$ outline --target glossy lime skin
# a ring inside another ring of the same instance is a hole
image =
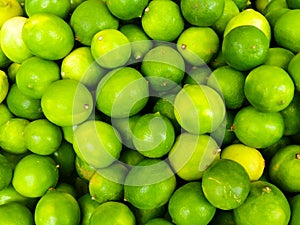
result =
[[[0,221],[0,225],[16,224],[23,225],[34,225],[33,215],[32,213],[27,207],[20,203],[15,202],[11,202],[0,206],[0,215],[1,219]]]

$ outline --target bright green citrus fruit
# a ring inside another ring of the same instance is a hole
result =
[[[34,220],[36,225],[56,224],[60,224],[77,225],[80,223],[80,208],[75,198],[71,195],[67,193],[54,190],[50,190],[44,195],[40,198],[36,206],[34,214]]]
[[[197,26],[210,26],[212,25],[221,17],[224,10],[225,2],[224,0],[205,0],[200,2],[195,0],[182,0],[181,2],[180,0],[180,5],[181,11],[185,19],[191,24]]]
[[[215,207],[209,203],[204,194],[201,186],[201,182],[195,181],[193,182],[189,182],[178,188],[172,195],[169,201],[168,206],[168,211],[173,223],[177,224],[186,225],[195,224],[202,225],[206,225],[210,222],[214,215],[216,211]]]
[[[46,2],[42,0],[25,0],[25,4],[24,7],[26,14],[30,17],[35,14],[40,13],[48,13],[53,14],[60,17],[64,19],[68,16],[69,12],[70,12],[71,6],[70,0],[58,0],[60,1],[52,0],[46,1]]]
[[[270,2],[274,1],[272,0],[255,0],[254,2],[255,8],[258,12],[263,13],[264,10]]]
[[[21,63],[26,59],[32,56],[32,54],[30,50],[27,46],[22,36],[22,31],[25,24],[28,19],[28,18],[20,16],[15,17],[11,18],[4,23],[1,29],[1,34],[0,38],[1,48],[3,52],[6,56],[9,59],[14,62]]]
[[[291,217],[289,223],[291,225],[297,225],[297,224],[299,221],[299,214],[296,212],[299,212],[300,208],[300,195],[298,194],[297,194],[291,198],[290,201],[291,213]]]
[[[85,85],[90,88],[94,88],[98,83],[104,74],[105,70],[98,65],[95,61],[91,53],[91,48],[86,46],[84,47],[80,47],[75,49],[71,52],[62,60],[61,69],[61,77],[64,79],[73,79],[79,81]]]
[[[14,187],[18,192],[26,197],[32,197],[30,198],[40,197],[44,195],[49,188],[53,187],[57,184],[59,176],[57,167],[53,159],[48,156],[43,156],[35,154],[29,154],[21,159],[16,166],[13,176],[12,183]],[[27,178],[30,177],[30,179]]]
[[[139,163],[129,171],[126,177],[124,185],[124,197],[129,203],[138,208],[143,209],[152,209],[160,207],[166,204],[171,196],[176,187],[176,179],[174,174],[167,162],[161,159],[152,159],[146,158]]]
[[[217,208],[224,210],[231,210],[241,206],[246,199],[249,193],[251,184],[249,176],[247,172],[242,165],[235,161],[228,159],[221,159],[212,164],[204,173],[202,179],[202,186],[203,192],[205,196],[210,203]]]
[[[75,160],[75,168],[77,173],[79,177],[86,181],[89,181],[93,175],[95,173],[96,169],[85,161],[80,158],[76,155]]]
[[[203,85],[186,85],[180,90],[176,96],[174,103],[174,111],[176,119],[183,129],[194,134],[202,134],[216,130],[219,125],[221,124],[225,117],[225,105],[223,100],[219,93],[210,87]]]
[[[150,219],[149,221],[144,224],[146,225],[173,225],[173,223],[172,223],[167,220],[163,218],[153,218],[155,219]]]
[[[38,57],[31,57],[24,61],[19,68],[16,75],[16,83],[21,92],[30,97],[36,99],[40,99],[48,86],[53,82],[60,79],[60,70],[58,64],[53,61],[46,60]]]
[[[8,108],[6,104],[2,103],[0,105],[0,126],[8,121],[9,119],[13,117],[13,115]]]
[[[16,224],[21,225],[34,225],[34,221],[32,212],[27,207],[20,203],[14,202],[10,203],[8,203],[0,206],[0,216],[1,218],[0,225]]]
[[[244,92],[244,85],[246,77],[245,74],[240,71],[234,69],[229,66],[223,66],[221,67],[216,68],[218,69],[213,70],[209,77],[208,76],[207,85],[209,86],[220,93],[224,99],[226,107],[229,109],[236,109],[241,107],[245,101],[246,100]]]
[[[94,35],[101,30],[108,29],[118,29],[119,25],[119,20],[111,14],[106,5],[105,1],[93,0],[84,1],[75,8],[71,15],[70,20],[70,24],[74,31],[75,35],[75,39],[84,45],[90,46]]]
[[[0,41],[0,69],[8,67],[11,63],[12,63],[10,59],[6,56],[1,47],[1,38]],[[0,30],[0,34],[1,36],[1,32]]]
[[[124,148],[121,153],[119,160],[121,162],[127,164],[125,165],[134,166],[136,165],[145,158],[145,156],[144,156],[137,151],[133,149]]]
[[[279,47],[272,47],[270,48],[269,49],[268,54],[263,64],[266,65],[271,65],[280,67],[285,70],[287,70],[288,66],[289,63],[294,56],[294,53],[287,49]]]
[[[177,42],[177,46],[178,50],[182,55],[186,61],[195,66],[201,66],[205,64],[205,63],[209,63],[212,59],[217,53],[219,49],[219,45],[220,41],[218,36],[216,32],[212,28],[208,27],[193,27],[193,26],[186,29],[182,32],[178,38]],[[201,39],[201,42],[197,41]]]
[[[144,13],[141,19],[143,29],[148,36],[153,40],[168,41],[174,41],[180,34],[184,28],[184,21],[180,11],[180,7],[176,3],[172,1],[151,1],[145,9]]]
[[[119,158],[122,147],[121,140],[120,136],[114,127],[107,123],[100,121],[94,120],[96,121],[87,121],[79,125],[76,129],[74,133],[74,139],[73,146],[76,153],[78,157],[96,168],[103,168],[108,166]]]
[[[149,89],[147,80],[145,79],[139,71],[131,67],[124,67],[116,69],[109,72],[102,78],[97,87],[96,94],[96,108],[105,114],[111,117],[116,118],[122,118],[132,116],[136,114],[142,110],[145,106],[148,100],[149,94]]]
[[[179,177],[183,179],[188,181],[197,180],[201,178],[204,172],[210,165],[214,161],[220,159],[220,151],[219,147],[213,138],[207,135],[193,135],[189,133],[183,133],[178,135],[172,148],[169,153],[168,158],[173,169]]]
[[[26,119],[22,118],[11,118],[5,123],[0,126],[0,145],[2,149],[8,152],[15,154],[21,154],[27,152],[27,148],[25,142],[25,138],[23,134],[23,132],[25,128],[29,123],[30,122]]]
[[[91,215],[89,225],[99,225],[97,224],[106,225],[116,224],[123,225],[135,225],[136,221],[135,217],[133,213],[127,205],[121,202],[119,202],[109,201],[98,206]]]
[[[4,155],[0,154],[0,190],[2,190],[7,187],[8,187],[11,181],[13,173],[13,169],[11,164],[10,162]]]
[[[39,13],[33,15],[27,19],[23,27],[22,32],[22,37],[25,44],[32,54],[45,59],[52,60],[57,60],[61,59],[67,55],[72,49],[74,45],[74,41],[73,32],[71,28],[68,23],[61,18],[53,14],[45,13]]]
[[[272,0],[265,8],[262,13],[265,15],[265,16],[273,11],[273,12],[276,11],[283,9],[287,9],[288,8],[287,3],[287,1],[285,0]]]
[[[272,158],[269,167],[269,176],[273,184],[280,188],[282,190],[286,192],[290,192],[295,193],[299,192],[300,188],[300,182],[299,176],[297,172],[300,167],[300,147],[297,145],[288,145],[278,150]]]
[[[18,70],[21,65],[21,63],[12,62],[8,67],[7,70],[7,74],[10,82],[11,81],[13,83],[15,83],[16,79],[16,74]]]
[[[202,65],[204,66],[193,66],[189,69],[187,70],[187,74],[184,78],[183,80],[183,84],[206,84],[207,82],[207,80],[212,71],[211,72],[211,68],[206,65]]]
[[[0,71],[0,103],[2,103],[5,99],[8,93],[9,89],[9,83],[8,78],[5,72],[1,70]]]
[[[290,11],[290,9],[283,7],[285,8],[280,8],[272,10],[271,10],[265,14],[265,18],[268,20],[270,25],[273,30],[274,30],[275,25],[278,19],[284,14],[289,11]]]
[[[106,4],[111,13],[118,18],[122,20],[130,20],[136,18],[141,17],[144,10],[148,4],[148,0],[137,0],[139,1],[133,0],[124,0],[126,1],[120,0],[106,0]]]
[[[244,10],[248,6],[249,2],[248,0],[234,0],[235,3],[238,7],[240,11]]]
[[[89,221],[91,216],[94,211],[94,210],[101,204],[96,201],[95,201],[93,197],[91,197],[89,193],[87,193],[78,198],[78,200],[77,200],[80,207],[81,215],[81,225],[89,225]]]
[[[167,204],[157,208],[151,209],[145,209],[137,208],[131,205],[130,204],[130,208],[134,214],[136,218],[137,224],[144,224],[153,219],[158,218],[164,217],[167,212]]]
[[[294,9],[288,11],[278,18],[278,19],[275,24],[274,29],[274,39],[277,44],[297,54],[300,50],[300,28],[294,22],[299,21],[300,17],[300,9]]]
[[[209,224],[210,225],[235,225],[235,223],[233,215],[233,210],[225,210],[217,209],[215,214],[213,218]]]
[[[265,161],[261,153],[257,149],[247,146],[243,144],[232,144],[228,146],[227,146],[222,150],[221,154],[221,158],[224,159],[229,159],[237,162],[241,164],[247,172],[249,176],[251,181],[254,181],[259,179],[262,175],[264,171],[265,165]]]
[[[264,181],[253,181],[251,185],[250,193],[244,203],[239,207],[234,210],[234,216],[236,225],[246,225],[244,224],[253,225],[267,225],[271,224],[278,225],[288,224],[290,217],[291,212],[289,204],[285,196],[279,188],[272,184],[268,182]]]
[[[45,91],[41,99],[41,105],[43,112],[47,119],[57,125],[62,126],[69,126],[73,125],[78,124],[86,120],[90,115],[92,111],[93,107],[93,101],[92,96],[88,89],[84,85],[78,81],[69,79],[62,79],[51,83]]]
[[[21,6],[17,0],[1,0],[0,5],[0,12],[1,16],[0,23],[0,29],[4,23],[9,19],[13,17],[22,16],[23,14],[23,10]]]
[[[260,111],[269,112],[278,112],[286,108],[290,104],[293,99],[295,90],[293,81],[289,74],[283,69],[277,66],[266,65],[262,65],[257,67],[250,71],[246,78],[244,88],[245,95],[250,104]]]
[[[269,41],[263,32],[258,28],[252,25],[245,25],[241,26],[238,26],[232,29],[224,38],[222,45],[222,50],[224,58],[227,64],[232,67],[236,69],[241,71],[245,71],[250,70],[264,62],[267,56],[269,47]],[[240,38],[242,37],[248,37],[246,38]]]
[[[298,75],[300,71],[299,66],[298,66],[300,62],[300,53],[297,53],[290,61],[288,65],[288,69],[287,70],[290,75],[291,76],[293,80],[295,85],[295,89],[298,91],[300,91],[300,80]]]
[[[55,190],[58,191],[70,194],[71,195],[75,198],[79,197],[78,196],[76,188],[71,184],[66,182],[61,181],[56,185]],[[52,188],[51,188],[47,191],[52,191]]]
[[[270,146],[275,143],[283,136],[284,132],[284,122],[283,118],[279,112],[263,112],[259,111],[252,106],[248,106],[239,110],[236,115],[233,122],[232,129],[239,140],[244,144],[254,148],[265,148]]]
[[[143,155],[150,158],[160,158],[164,156],[169,152],[173,145],[175,138],[175,131],[173,125],[167,117],[163,116],[159,113],[148,113],[141,116],[137,121],[134,127],[133,132],[133,143],[136,149]]]

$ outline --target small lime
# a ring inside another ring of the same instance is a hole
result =
[[[287,70],[293,80],[295,85],[295,89],[298,91],[300,91],[300,80],[298,75],[300,71],[298,66],[300,61],[300,53],[297,53],[290,61],[288,65],[288,69]]]
[[[8,121],[9,119],[13,117],[13,115],[8,108],[6,104],[2,103],[0,105],[0,126]]]
[[[1,70],[0,71],[0,104],[4,101],[9,91],[9,83],[8,78],[5,72]]]
[[[265,61],[264,62],[265,65],[271,65],[280,67],[285,70],[287,70],[288,66],[289,63],[294,56],[294,53],[284,48],[278,47],[271,47],[268,52],[268,54]]]
[[[78,200],[77,200],[80,207],[81,215],[81,225],[89,225],[89,221],[91,216],[94,211],[100,204],[99,202],[95,201],[93,197],[88,193],[85,194],[78,198]]]
[[[76,155],[75,158],[75,168],[77,173],[79,177],[86,181],[89,181],[95,172],[97,170],[92,166],[90,165],[86,162],[80,158]]]
[[[10,183],[12,178],[13,173],[13,169],[11,164],[10,162],[4,155],[0,154],[0,190],[2,190],[7,187]]]
[[[0,206],[0,216],[1,218],[0,225],[16,224],[23,225],[34,225],[34,221],[32,212],[25,206],[23,204],[15,202],[11,202],[13,203],[8,203]]]
[[[293,196],[290,201],[291,211],[291,217],[289,223],[291,225],[297,225],[297,224],[299,221],[299,214],[297,213],[300,209],[300,194],[296,194],[298,195]]]
[[[1,1],[0,6],[0,12],[1,16],[0,23],[0,30],[2,26],[8,19],[9,19],[13,17],[21,16],[23,15],[23,11],[22,7],[18,1],[16,0],[3,0],[5,1]]]
[[[135,166],[146,157],[142,155],[142,154],[137,151],[133,149],[124,148],[121,153],[119,160],[121,162],[126,164],[127,165],[131,166]]]
[[[146,223],[144,224],[146,225],[173,225],[173,223],[172,223],[167,220],[163,218],[155,218],[150,220]]]

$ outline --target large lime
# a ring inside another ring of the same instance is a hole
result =
[[[11,202],[13,203],[8,203],[0,206],[0,215],[1,219],[0,221],[0,225],[16,224],[23,225],[34,225],[34,221],[32,212],[25,206],[23,204],[15,202]]]

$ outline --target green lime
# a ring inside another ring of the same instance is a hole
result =
[[[144,57],[142,62],[141,69],[142,74],[146,77],[149,82],[152,89],[156,91],[167,91],[178,86],[181,82],[184,76],[185,72],[185,63],[183,58],[179,52],[170,46],[160,45],[155,47],[148,51]]]
[[[224,10],[225,2],[225,0],[204,0],[200,2],[196,0],[181,0],[180,5],[181,11],[185,19],[191,24],[197,26],[210,26],[212,25],[221,17]]]
[[[84,1],[75,8],[71,15],[70,20],[70,25],[73,29],[75,34],[75,39],[84,45],[90,46],[94,35],[101,30],[108,29],[118,29],[119,25],[119,20],[113,16],[106,6],[105,1],[93,0]]]
[[[299,214],[296,212],[299,212],[300,206],[300,194],[296,194],[298,195],[293,196],[290,201],[291,213],[291,217],[289,223],[291,225],[297,225],[297,224],[299,221]]]
[[[73,32],[71,28],[68,23],[61,18],[53,14],[45,13],[39,13],[33,15],[27,19],[23,27],[22,32],[22,37],[25,44],[27,46],[31,53],[39,57],[50,60],[57,60],[61,59],[67,55],[72,49],[74,45],[74,41]]]
[[[58,191],[67,193],[71,195],[75,198],[79,197],[78,196],[77,192],[75,188],[72,184],[65,182],[60,182],[56,185],[55,190]],[[50,187],[49,191],[53,190]]]
[[[271,65],[280,67],[285,70],[287,70],[288,66],[289,63],[294,56],[294,53],[284,48],[278,47],[272,47],[270,48],[269,49],[268,54],[263,64],[267,65]]]
[[[234,218],[237,225],[243,225],[247,224],[252,225],[268,225],[270,224],[275,225],[279,225],[288,224],[290,217],[290,207],[288,202],[285,196],[281,191],[281,190],[274,185],[268,182],[264,181],[253,181],[251,185],[250,193],[244,203],[239,207],[234,210]]]
[[[226,66],[228,64],[225,61],[224,56],[222,51],[218,51],[216,55],[212,61],[210,63],[211,68],[214,69],[215,69],[222,66]]]
[[[98,65],[94,60],[93,56],[92,56],[90,47],[78,47],[71,52],[62,60],[61,69],[61,77],[64,79],[73,79],[79,81],[85,85],[90,88],[94,88],[100,80],[106,71]]]
[[[279,9],[270,10],[267,14],[266,12],[265,17],[269,22],[269,23],[272,29],[274,29],[276,23],[279,18],[284,14],[289,11],[291,10],[287,8],[277,8]]]
[[[210,62],[217,53],[219,49],[220,40],[216,32],[212,28],[208,27],[193,27],[193,26],[186,29],[182,32],[178,38],[177,42],[177,46],[178,50],[182,55],[186,61],[195,66],[201,66],[205,64]],[[201,42],[197,41],[201,39]]]
[[[30,50],[27,46],[22,37],[22,32],[26,22],[27,22],[28,18],[20,16],[15,17],[11,18],[5,22],[1,28],[1,34],[0,38],[1,48],[3,52],[9,60],[10,60],[17,63],[21,63],[26,59],[32,56],[32,54]]]
[[[209,224],[210,225],[236,225],[234,220],[233,211],[234,210],[225,210],[217,209],[215,214],[213,218]]]
[[[5,72],[1,70],[0,71],[0,104],[4,101],[9,91],[9,83],[8,78]]]
[[[3,51],[1,47],[1,41],[0,43],[0,69],[7,67],[12,63],[10,59],[8,58],[7,57]]]
[[[293,9],[300,9],[300,1],[298,0],[286,0],[286,1],[288,8]]]
[[[250,70],[259,65],[263,64],[267,56],[269,47],[269,40],[261,30],[255,26],[251,25],[244,25],[233,28],[224,38],[222,45],[222,50],[224,58],[227,64],[235,69],[242,71],[246,71]],[[240,38],[242,37],[248,37],[246,38]]]
[[[140,1],[132,0],[107,0],[105,1],[108,8],[113,15],[122,20],[130,20],[136,18],[141,17],[144,10],[148,4],[148,0],[138,0]]]
[[[255,0],[254,2],[255,8],[258,12],[263,13],[263,12],[269,3],[273,1],[274,0]]]
[[[146,225],[173,225],[173,223],[172,223],[167,220],[163,218],[155,218],[150,220],[146,223],[144,224]]]
[[[13,115],[8,108],[6,104],[2,103],[0,103],[0,126],[5,123],[10,119],[14,116]]]
[[[206,84],[207,82],[207,80],[212,71],[211,72],[211,68],[206,65],[202,65],[204,66],[192,66],[186,73],[188,74],[184,77],[183,82],[183,84]]]
[[[88,121],[83,123],[78,126],[74,133],[74,139],[73,146],[76,154],[80,158],[89,164],[97,168],[103,168],[108,166],[119,158],[122,147],[121,139],[116,129],[109,124],[104,122],[95,120],[96,121]]]
[[[120,31],[116,29],[105,29],[96,33],[93,37],[91,43],[91,52],[93,57],[98,64],[102,67],[110,69],[116,68],[122,66],[126,64],[130,58],[131,54],[131,47],[130,42],[126,36]]]
[[[30,97],[36,99],[40,99],[48,86],[53,82],[60,79],[60,70],[58,64],[53,61],[51,61],[36,57],[31,57],[23,62],[19,68],[16,74],[16,83],[21,92]]]
[[[91,197],[89,193],[87,193],[78,198],[78,200],[77,200],[80,207],[81,215],[81,225],[89,225],[89,221],[91,216],[94,211],[100,204],[99,202],[95,201],[93,197]]]
[[[54,190],[50,190],[44,195],[40,198],[36,206],[34,214],[35,225],[55,224],[61,224],[76,225],[80,223],[80,208],[78,203],[75,198],[71,195],[67,193]]]
[[[272,0],[265,8],[262,13],[265,15],[269,14],[270,12],[279,10],[284,8],[288,8],[287,3],[287,1],[285,0]]]
[[[137,224],[145,224],[149,221],[153,219],[163,217],[167,211],[167,204],[166,204],[162,206],[157,208],[149,209],[145,209],[137,208],[131,205],[129,205],[136,218]]]
[[[78,6],[85,1],[87,0],[70,0],[71,8],[71,13],[73,13],[74,9]]]
[[[44,156],[35,154],[29,154],[21,159],[16,166],[14,172],[12,182],[13,185],[16,190],[17,191],[24,196],[34,198],[43,196],[49,188],[53,187],[57,184],[59,176],[57,167],[53,159],[48,156]],[[27,178],[30,177],[30,179]]]
[[[234,0],[235,3],[238,7],[240,11],[244,10],[246,8],[248,8],[246,7],[250,4],[248,0]]]
[[[110,201],[102,204],[97,207],[91,215],[89,225],[99,225],[97,224],[106,225],[118,224],[121,225],[135,225],[136,221],[135,217],[133,213],[125,203],[119,202]]]
[[[125,165],[134,166],[136,165],[146,157],[142,155],[142,154],[137,151],[133,149],[123,148],[119,160],[121,162],[127,164]]]
[[[134,206],[141,209],[152,209],[160,207],[166,204],[169,200],[172,194],[176,187],[176,179],[174,174],[167,162],[161,159],[152,159],[146,158],[139,163],[129,171],[127,177],[126,175],[124,190],[124,199]]]
[[[202,134],[215,131],[223,121],[225,117],[225,105],[223,100],[219,93],[210,87],[203,85],[199,85],[186,85],[180,90],[176,96],[174,103],[174,111],[176,119],[183,129],[194,134]]]
[[[16,74],[18,70],[21,65],[21,63],[12,62],[8,67],[7,69],[7,73],[9,81],[12,81],[10,82],[15,83],[16,79]]]
[[[76,155],[75,158],[75,168],[77,173],[79,177],[86,181],[89,181],[95,172],[97,170],[92,166],[90,165],[86,162],[80,158]]]
[[[0,190],[2,190],[7,187],[8,187],[12,179],[13,171],[13,170],[12,166],[10,162],[4,155],[0,154]]]
[[[48,120],[55,124],[59,126],[69,126],[81,123],[89,117],[92,112],[93,108],[93,99],[91,94],[87,88],[83,84],[78,81],[69,79],[63,79],[52,82],[45,91],[41,99],[41,106],[44,114]]]
[[[266,148],[277,142],[283,136],[284,132],[284,122],[283,118],[279,112],[263,112],[259,111],[252,106],[247,106],[239,110],[236,115],[233,122],[232,129],[239,140],[244,144],[254,148]]]
[[[241,107],[244,103],[246,99],[244,92],[244,85],[246,77],[244,73],[235,69],[234,69],[229,66],[222,66],[212,71],[212,72],[207,81],[207,85],[211,87],[220,93],[223,97],[225,102],[225,106],[229,109],[236,109]]]
[[[27,148],[25,142],[24,131],[25,127],[29,124],[29,120],[22,118],[11,118],[5,123],[0,126],[0,147],[4,150],[11,153],[16,154],[21,154],[27,152]]]
[[[121,201],[123,197],[124,185],[124,181],[128,171],[127,167],[124,165],[120,163],[113,163],[113,164],[105,168],[99,169],[98,168],[89,181],[89,192],[93,199],[100,203],[103,203],[109,201]]]
[[[2,26],[8,19],[9,19],[13,17],[22,16],[23,14],[23,10],[21,6],[17,0],[1,0],[0,5],[0,12],[1,16],[0,23],[0,30]]]
[[[136,114],[142,110],[145,106],[148,100],[149,96],[149,89],[147,81],[138,70],[131,67],[120,67],[122,68],[115,69],[107,73],[104,77],[99,83],[97,87],[96,94],[96,108],[105,114],[111,117],[116,118],[120,118],[129,117]]]
[[[174,41],[180,34],[184,28],[184,22],[183,18],[181,14],[180,7],[176,3],[172,1],[167,1],[159,0],[157,1],[150,1],[148,5],[145,9],[143,15],[141,19],[142,27],[145,32],[150,38],[154,40],[167,41]]]
[[[168,211],[171,217],[174,224],[189,225],[191,224],[206,225],[211,221],[216,211],[215,207],[209,203],[204,194],[201,186],[201,182],[197,181],[189,182],[178,188],[172,195],[168,204]]]
[[[297,53],[290,61],[288,65],[288,69],[287,70],[294,82],[296,90],[299,91],[300,91],[300,80],[298,75],[300,71],[298,66],[300,61],[300,53]]]
[[[207,135],[195,135],[188,133],[183,133],[178,135],[172,148],[169,153],[168,158],[173,169],[179,177],[185,180],[191,181],[192,180],[197,180],[201,178],[204,172],[210,165],[214,161],[220,159],[220,151],[219,147],[213,138]]]
[[[244,88],[245,95],[250,104],[260,111],[269,112],[278,112],[286,108],[290,104],[293,99],[295,90],[293,81],[289,74],[285,70],[281,68],[276,66],[266,65],[261,65],[250,71],[246,78]]]
[[[141,116],[137,121],[134,127],[133,132],[133,142],[134,146],[137,150],[139,152],[143,155],[149,158],[160,158],[164,156],[169,152],[173,145],[175,138],[175,131],[173,126],[171,122],[167,117],[163,116],[159,113],[148,113]]]
[[[29,209],[25,206],[20,203],[14,202],[10,203],[8,203],[0,206],[0,216],[1,218],[0,225],[16,224],[21,225],[34,225],[34,222],[33,215]]]
[[[63,136],[64,140],[65,140],[70,143],[72,144],[73,143],[74,133],[74,129],[76,129],[77,125],[72,126],[72,125],[70,126],[61,126],[62,132],[63,132]]]
[[[298,171],[300,167],[300,146],[291,144],[284,147],[278,150],[272,158],[269,167],[269,176],[273,184],[280,188],[282,190],[286,192],[290,192],[295,193],[299,192],[300,188],[300,181],[298,173],[295,171]]]
[[[25,3],[24,7],[26,14],[30,17],[35,14],[40,13],[48,13],[53,14],[60,17],[64,19],[68,16],[69,12],[70,12],[71,6],[70,0],[59,0],[61,1],[51,0],[46,2],[42,0],[32,0],[30,1],[26,0]]]

